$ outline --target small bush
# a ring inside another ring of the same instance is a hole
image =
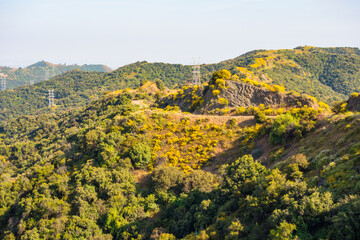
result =
[[[359,93],[355,92],[354,91],[351,95],[351,98],[355,98],[359,97]]]
[[[211,78],[211,83],[214,84],[217,79],[230,79],[231,75],[230,71],[229,71],[225,69],[221,70],[219,70],[213,73],[212,80]]]
[[[267,119],[265,113],[262,111],[257,111],[256,113],[255,111],[254,118],[257,124],[258,123],[262,123],[266,122]]]
[[[226,85],[225,80],[223,79],[217,79],[215,82],[217,87],[221,89],[225,89]]]
[[[285,87],[281,85],[282,86],[278,85],[274,85],[273,88],[274,86],[275,91],[280,93],[285,92]]]
[[[218,113],[218,114],[223,115],[225,115],[229,113],[230,111],[230,109],[226,107],[227,108],[221,109]]]
[[[219,98],[218,101],[219,104],[224,105],[228,105],[229,103],[229,101],[225,98]]]
[[[234,118],[233,118],[229,119],[230,120],[226,123],[230,126],[233,127],[236,125],[236,119]]]
[[[236,113],[239,115],[242,115],[246,113],[246,108],[244,107],[239,107],[236,109]]]
[[[296,164],[303,170],[304,170],[308,167],[309,163],[307,160],[306,156],[302,154],[296,154],[298,155],[293,155],[290,159],[290,163],[292,164]]]
[[[213,90],[212,92],[213,96],[218,96],[220,94],[220,90]]]

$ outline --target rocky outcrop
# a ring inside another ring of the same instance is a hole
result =
[[[283,107],[283,108],[307,106],[314,108],[319,108],[318,104],[312,98],[304,96],[300,96],[275,92],[249,84],[237,81],[225,80],[226,85],[226,89],[221,89],[220,93],[216,96],[213,95],[213,89],[208,88],[195,90],[191,88],[184,91],[180,90],[177,94],[170,95],[164,98],[159,101],[159,106],[163,108],[167,106],[177,106],[184,111],[200,113],[204,113],[218,108],[219,109],[227,107],[243,107],[258,106],[261,104],[275,108]],[[225,100],[228,104],[221,104],[220,99]]]
[[[317,103],[312,99],[304,96],[289,95],[276,92],[273,92],[263,88],[241,82],[228,80],[226,82],[226,89],[223,89],[220,94],[216,97],[214,97],[211,88],[204,94],[204,106],[202,107],[204,111],[208,111],[212,110],[216,108],[223,108],[224,105],[218,103],[218,99],[223,98],[228,101],[227,107],[236,107],[243,106],[241,107],[257,106],[263,103],[265,106],[278,107],[289,107],[304,106],[306,105],[310,107],[317,108],[319,107]]]
[[[348,99],[347,104],[347,109],[350,111],[356,112],[360,112],[360,98],[359,94],[355,94],[353,95]]]
[[[157,101],[159,107],[164,108],[168,106],[175,106],[179,107],[182,111],[189,112],[195,112],[193,111],[200,109],[203,104],[204,89],[196,87],[195,89],[192,87],[188,87],[190,88],[180,90],[177,92],[169,95]]]

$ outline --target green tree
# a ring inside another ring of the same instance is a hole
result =
[[[183,182],[184,186],[183,191],[186,192],[197,189],[203,192],[209,192],[212,190],[219,180],[217,175],[201,170],[195,170],[186,176]]]
[[[168,191],[167,190],[176,186],[182,182],[184,177],[184,173],[176,167],[168,166],[163,167],[155,168],[152,174],[152,180],[154,184],[155,189]]]
[[[151,161],[151,150],[150,146],[146,143],[136,143],[132,148],[129,153],[129,155],[133,163],[135,168],[145,168]]]
[[[296,231],[296,226],[293,224],[289,223],[284,220],[284,221],[280,223],[280,224],[277,228],[270,231],[269,239],[278,240],[286,240],[295,239],[295,238],[292,234],[295,229]]]
[[[231,190],[234,193],[240,194],[244,194],[251,189],[266,171],[266,167],[257,161],[255,161],[251,155],[244,155],[244,156],[235,161],[231,164],[226,167],[223,174],[224,182],[224,187]]]

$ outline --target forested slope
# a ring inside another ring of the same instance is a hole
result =
[[[229,61],[228,64],[233,64],[232,73],[235,73],[245,78],[249,78],[253,80],[269,82],[276,84],[282,84],[288,89],[313,96],[322,101],[329,103],[336,100],[344,99],[353,92],[359,91],[360,67],[360,57],[358,48],[327,48],[305,47],[299,47],[294,49],[274,50],[262,50],[253,52],[239,57]]]
[[[137,63],[128,65],[110,73],[92,72],[86,72],[75,70],[69,72],[55,77],[47,81],[45,81],[29,86],[20,87],[14,90],[8,90],[0,93],[0,120],[7,119],[25,114],[36,114],[40,112],[59,112],[75,107],[80,107],[86,105],[106,92],[124,88],[140,86],[141,82],[146,80],[157,81],[162,81],[167,87],[173,87],[184,82],[191,78],[191,67],[182,65],[155,63],[151,64],[144,62]],[[56,107],[52,109],[47,108],[48,100],[47,98],[49,89],[54,89]]]
[[[290,108],[285,111],[272,111],[276,116],[266,118],[264,106],[253,107],[254,120],[247,117],[225,116],[197,115],[182,112],[175,106],[160,109],[155,107],[156,88],[146,84],[135,90],[113,92],[105,95],[81,110],[61,113],[19,117],[1,124],[0,163],[0,238],[11,239],[238,239],[358,239],[360,232],[360,180],[360,144],[360,115],[351,112],[334,114],[324,109],[315,109],[307,106]]]

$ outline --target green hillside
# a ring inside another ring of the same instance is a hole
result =
[[[60,112],[71,108],[84,106],[100,96],[107,91],[113,91],[117,89],[140,86],[141,82],[146,80],[157,81],[162,81],[167,87],[173,87],[184,83],[185,79],[191,79],[191,67],[182,65],[158,63],[150,64],[146,62],[138,62],[118,69],[110,73],[92,72],[86,72],[74,70],[45,81],[29,86],[24,86],[11,90],[0,92],[0,120],[8,119],[25,114],[33,114],[51,112]],[[56,107],[52,109],[47,108],[48,102],[47,95],[49,89],[54,89],[55,93],[55,101]]]
[[[24,68],[20,68],[0,67],[0,73],[7,75],[7,82],[6,84],[8,89],[13,89],[20,86],[24,85],[28,85],[43,81],[53,77],[75,69],[79,69],[83,71],[109,72],[113,70],[104,65],[86,65],[71,65],[53,64],[45,61],[41,61]]]
[[[221,69],[226,69],[241,80],[255,83],[260,82],[282,85],[289,91],[291,90],[313,96],[319,100],[329,104],[335,101],[344,100],[353,92],[360,90],[360,50],[356,48],[329,48],[300,47],[288,50],[261,50],[253,51],[233,59],[214,64],[206,64],[201,66],[202,82],[208,82],[214,72]],[[162,81],[166,87],[172,88],[192,83],[191,66],[176,64],[138,62],[120,68],[110,73],[101,73],[72,71],[55,77],[47,81],[30,86],[25,86],[0,93],[0,120],[7,119],[25,114],[36,114],[40,112],[61,111],[70,107],[78,107],[86,105],[105,92],[123,88],[139,86],[142,81]],[[49,88],[54,88],[57,108],[52,110],[47,108],[47,93]],[[42,65],[47,63],[38,63]]]
[[[162,94],[154,83],[143,83],[141,88],[110,92],[80,110],[19,117],[0,124],[0,239],[358,239],[360,235],[360,160],[360,115],[355,113],[335,114],[325,110],[308,107],[294,107],[280,111],[273,109],[274,116],[266,117],[264,106],[252,108],[254,116],[224,115],[196,115],[179,111],[179,107],[156,108],[154,103]],[[106,79],[112,83],[114,79],[124,88],[137,82],[121,80],[112,75],[77,72],[68,73],[68,81],[87,78],[90,85]],[[55,79],[41,84],[57,84]]]
[[[329,103],[338,100],[344,99],[353,92],[359,91],[360,81],[360,50],[357,48],[326,48],[304,47],[299,47],[294,49],[276,50],[261,50],[249,53],[229,61],[225,61],[226,68],[244,78],[260,81],[270,82],[274,84],[282,84],[288,89],[313,96],[322,101]],[[233,65],[231,70],[228,65]]]

